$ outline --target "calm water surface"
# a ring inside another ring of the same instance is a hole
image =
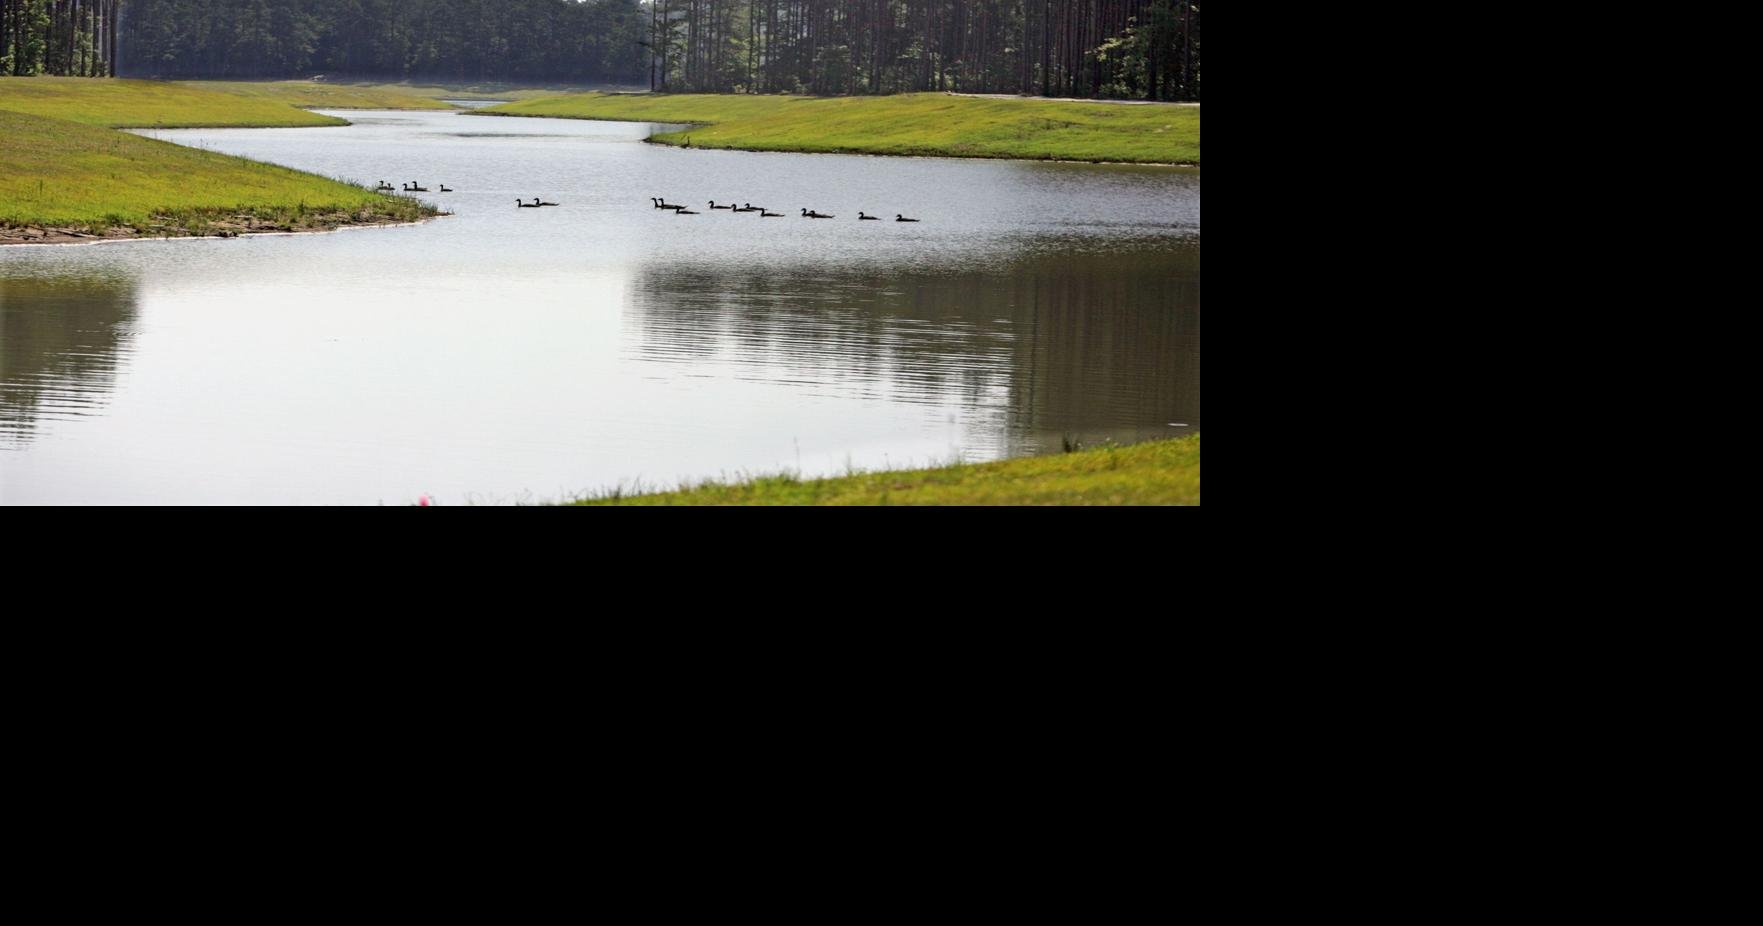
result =
[[[1182,169],[680,150],[639,143],[654,125],[351,111],[351,128],[160,131],[153,136],[366,183],[420,181],[452,216],[419,226],[235,239],[0,249],[0,504],[121,503],[405,504],[428,492],[445,503],[538,501],[606,487],[785,469],[816,473],[1056,452],[1064,438],[1140,440],[1200,429],[1200,174]],[[709,200],[763,203],[785,219],[707,210]],[[652,210],[648,196],[694,204],[698,217]],[[922,218],[921,224],[856,221],[857,211]],[[515,198],[559,201],[560,208],[516,210]],[[839,216],[822,222],[796,217],[804,207]]]

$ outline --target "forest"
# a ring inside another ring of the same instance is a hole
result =
[[[116,76],[119,0],[0,0],[0,76],[47,74],[100,77]]]
[[[659,91],[778,93],[845,95],[937,91],[1196,101],[1200,99],[1200,6],[1193,0],[657,0],[649,5],[649,85]]]
[[[630,85],[671,92],[776,93],[847,95],[939,90],[1055,96],[1198,101],[1201,97],[1201,17],[1195,0],[420,0],[0,0],[0,73],[241,79],[328,76]]]

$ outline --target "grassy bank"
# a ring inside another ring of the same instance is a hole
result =
[[[406,86],[377,84],[341,84],[326,82],[291,80],[287,81],[182,81],[178,85],[202,90],[226,93],[250,99],[277,102],[296,107],[315,109],[446,110],[455,108],[433,96],[416,92]]]
[[[828,98],[732,95],[592,94],[518,101],[482,110],[476,114],[691,123],[703,123],[688,132],[655,135],[653,141],[682,145],[688,136],[692,147],[801,152],[1044,159],[1146,163],[1200,164],[1200,111],[1198,106],[1141,105],[959,97],[940,93]]]
[[[0,242],[62,240],[76,236],[122,237],[227,234],[256,231],[316,230],[344,225],[412,221],[435,214],[434,210],[414,200],[390,196],[302,172],[144,138],[132,134],[0,110]]]
[[[113,128],[194,127],[289,127],[347,125],[347,121],[310,112],[269,97],[251,97],[193,85],[155,81],[44,77],[0,78],[0,110]]]
[[[591,92],[585,87],[540,87],[492,82],[470,82],[454,84],[396,83],[341,80],[229,81],[197,80],[178,82],[185,86],[286,103],[298,107],[321,109],[369,109],[442,110],[455,108],[445,100],[525,101]]]
[[[715,482],[672,493],[594,498],[576,502],[581,505],[1200,505],[1200,436],[1130,446],[927,470],[870,473],[809,482],[785,475],[728,483]]]
[[[412,83],[384,84],[368,84],[364,86],[405,93],[437,100],[487,100],[520,101],[592,92],[589,88],[564,86],[539,87],[490,81],[435,85]]]

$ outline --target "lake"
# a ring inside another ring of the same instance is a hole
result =
[[[608,488],[787,470],[817,475],[1059,452],[1066,442],[1141,441],[1200,431],[1200,178],[1198,170],[1031,162],[706,151],[642,144],[654,124],[467,116],[459,113],[346,111],[349,128],[143,131],[145,135],[363,183],[418,181],[435,192],[418,195],[455,214],[421,225],[320,234],[0,248],[0,504],[408,504],[427,492],[443,504],[535,503]],[[763,204],[783,218],[709,210],[707,201]],[[696,217],[651,208],[650,196],[692,205]],[[516,209],[516,197],[560,202],[558,208]],[[804,207],[838,218],[803,220]],[[859,209],[888,221],[857,221]]]

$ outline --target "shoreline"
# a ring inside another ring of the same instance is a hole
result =
[[[984,462],[935,464],[919,468],[874,470],[812,479],[787,470],[729,479],[686,480],[671,488],[650,488],[640,480],[547,503],[568,506],[863,506],[898,505],[983,506],[1201,506],[1201,436],[1197,433],[1124,445],[1114,444]]]
[[[349,230],[416,226],[441,218],[449,217],[453,213],[439,213],[416,221],[399,219],[380,222],[365,222],[357,221],[304,228],[283,227],[278,223],[267,223],[255,227],[225,228],[216,233],[183,229],[170,233],[163,230],[145,230],[130,226],[119,226],[111,231],[126,231],[126,234],[99,234],[75,232],[65,228],[52,228],[41,226],[23,226],[22,229],[35,229],[43,233],[40,237],[18,237],[11,234],[18,226],[0,228],[0,247],[65,247],[149,241],[196,240],[213,239],[228,240],[244,237],[288,236],[332,233]]]
[[[656,133],[644,139],[642,143],[691,150],[737,151],[755,153],[798,154],[823,154],[878,157],[966,160],[1013,160],[1037,163],[1057,163],[1201,169],[1201,162],[1171,162],[1094,160],[1063,158],[1036,158],[1011,155],[977,154],[920,154],[838,150],[753,148],[734,146],[694,146],[658,139],[659,135],[672,133]],[[688,125],[694,128],[714,126],[718,123],[680,122],[652,119],[527,114],[476,110],[461,114],[515,118],[642,123],[661,125]],[[1187,104],[1157,104],[1162,105],[1191,105]]]
[[[1091,160],[1046,157],[1036,158],[1008,155],[974,154],[915,154],[835,150],[796,150],[687,145],[661,140],[651,135],[642,143],[685,150],[724,151],[751,153],[840,155],[862,157],[963,160],[1011,160],[1033,163],[1079,164],[1105,166],[1167,167],[1200,170],[1200,162],[1170,162]],[[549,117],[526,116],[522,118],[574,118],[570,117]],[[646,121],[642,120],[594,120],[599,121]]]

